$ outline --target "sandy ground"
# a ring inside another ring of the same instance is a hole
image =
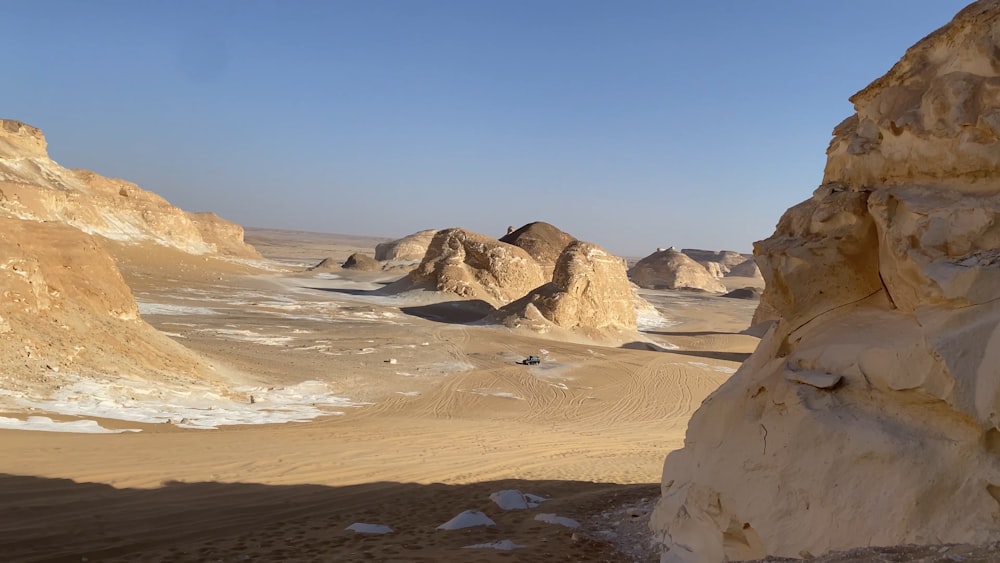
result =
[[[383,296],[377,291],[400,274],[312,273],[300,269],[329,256],[344,258],[367,242],[313,234],[250,230],[247,239],[286,270],[263,271],[183,259],[158,249],[116,253],[145,318],[154,326],[210,360],[241,402],[260,411],[292,388],[318,418],[281,424],[221,425],[215,430],[190,428],[172,419],[157,423],[89,416],[105,428],[141,430],[111,435],[1,430],[0,485],[0,560],[15,561],[655,561],[641,528],[657,492],[664,455],[681,445],[690,413],[752,353],[758,339],[738,333],[747,326],[757,302],[680,292],[642,292],[671,322],[648,327],[635,343],[621,347],[559,342],[495,327],[462,324],[464,311],[431,295]],[[489,495],[510,488],[548,499],[533,509],[504,511]],[[496,525],[444,531],[436,528],[466,510],[482,511]],[[378,535],[347,530],[354,523],[389,525],[393,533]],[[537,367],[516,363],[529,354],[543,358]],[[580,528],[561,526],[559,517],[575,520]],[[79,417],[37,412],[62,421]]]

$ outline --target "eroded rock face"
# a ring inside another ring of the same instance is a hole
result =
[[[1000,534],[1000,277],[1000,194],[1000,149],[992,124],[1000,106],[1000,0],[975,2],[944,27],[921,41],[886,75],[852,98],[858,113],[835,130],[823,184],[810,199],[788,210],[770,238],[755,245],[755,258],[767,283],[758,315],[778,320],[740,370],[705,401],[691,420],[684,448],[670,454],[664,464],[663,495],[650,524],[665,540],[664,562],[733,560],[771,555],[799,557],[859,546],[942,543],[986,543]]]
[[[503,242],[517,246],[525,250],[530,255],[537,260],[548,277],[552,276],[556,263],[567,246],[576,240],[573,236],[548,223],[542,222],[532,222],[518,229],[510,232],[500,239]]]
[[[629,277],[640,287],[648,289],[693,289],[716,293],[723,293],[727,291],[725,286],[703,266],[685,254],[673,248],[659,250],[637,262],[628,273]]]
[[[431,241],[438,231],[432,229],[420,231],[396,240],[378,244],[375,249],[375,259],[384,262],[412,262],[416,264],[423,260]]]
[[[35,221],[54,221],[71,225],[86,233],[126,243],[153,242],[195,254],[219,254],[259,258],[255,250],[242,241],[242,228],[210,214],[190,214],[169,204],[165,199],[130,182],[107,178],[89,171],[65,169],[47,156],[45,138],[39,129],[11,120],[0,120],[0,215]]]
[[[108,377],[120,374],[133,378],[168,378],[176,382],[181,375],[195,377],[209,373],[209,367],[194,354],[154,329],[142,320],[132,294],[119,273],[113,260],[95,238],[71,227],[52,222],[38,222],[0,217],[0,361],[4,366],[5,388],[30,394],[33,389],[46,389],[61,378],[88,375]]]
[[[481,299],[497,307],[504,305],[525,295],[547,281],[538,263],[522,249],[489,237],[459,228],[440,230],[435,234],[419,266],[409,274],[408,281],[411,286],[431,288],[435,290],[450,293],[469,299]]]
[[[505,323],[512,326],[526,325],[543,332],[551,325],[566,329],[583,332],[589,336],[598,336],[611,332],[636,331],[636,303],[623,260],[598,246],[587,242],[574,241],[562,252],[554,268],[553,281],[538,288],[525,297],[505,307],[501,314]]]

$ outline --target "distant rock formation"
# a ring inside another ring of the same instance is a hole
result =
[[[322,260],[313,266],[307,268],[307,271],[311,271],[326,272],[340,270],[342,267],[340,262],[336,258],[330,257],[322,259]]]
[[[375,260],[393,263],[411,262],[416,264],[423,260],[429,246],[437,231],[431,229],[417,232],[399,239],[378,244],[375,249]]]
[[[639,286],[646,289],[693,289],[716,293],[723,293],[727,291],[725,286],[703,266],[685,254],[671,247],[665,250],[659,250],[636,263],[628,273],[629,277]]]
[[[153,242],[195,254],[218,254],[254,258],[260,258],[255,250],[242,241],[242,228],[212,215],[190,214],[169,204],[166,200],[127,181],[106,178],[90,171],[65,169],[47,156],[45,137],[39,129],[14,120],[2,119],[0,123],[0,215],[35,221],[54,221],[71,225],[86,233],[126,243]]]
[[[185,378],[207,378],[211,368],[194,354],[157,331],[142,320],[132,293],[123,280],[112,258],[95,238],[71,227],[53,222],[40,222],[0,217],[0,286],[4,289],[0,303],[0,362],[5,367],[2,388],[30,396],[42,396],[66,377],[97,376],[104,378],[124,375],[131,378],[166,379],[178,383]]]
[[[359,253],[355,253],[350,255],[342,265],[343,269],[352,269],[362,271],[380,271],[382,266],[378,261],[367,255]]]
[[[725,250],[719,251],[714,251],[695,249],[683,249],[680,251],[702,265],[714,276],[718,278],[728,275],[733,268],[751,259],[751,257],[734,251]]]
[[[1000,31],[1000,0],[982,0],[961,11],[951,23],[919,41],[888,73],[851,98],[857,112],[834,130],[823,183],[808,200],[787,210],[770,239],[755,244],[755,257],[767,283],[762,302],[778,320],[738,372],[707,399],[691,419],[684,448],[666,457],[662,496],[650,525],[667,542],[663,562],[716,562],[774,555],[799,558],[860,546],[941,543],[987,543],[1000,536],[1000,212]]]
[[[410,273],[404,282],[396,285],[395,289],[403,289],[421,287],[454,294],[469,299],[482,299],[497,308],[521,297],[547,281],[537,261],[522,249],[489,237],[459,228],[440,230],[434,236],[420,265]]]
[[[762,279],[762,275],[760,270],[756,263],[753,259],[749,259],[732,267],[726,276],[741,277],[748,277]]]
[[[526,326],[543,333],[553,326],[581,332],[592,337],[627,331],[636,332],[636,302],[622,259],[591,243],[574,241],[562,252],[554,268],[553,281],[535,289],[528,295],[503,308],[496,316],[509,326]]]
[[[539,262],[547,277],[551,278],[554,268],[562,253],[572,242],[576,241],[575,237],[563,231],[548,223],[542,222],[533,222],[513,231],[508,232],[500,241],[520,247]]]

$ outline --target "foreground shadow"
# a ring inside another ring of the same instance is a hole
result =
[[[626,485],[569,481],[506,480],[459,485],[382,482],[336,487],[313,485],[275,486],[249,483],[169,482],[156,489],[119,489],[109,485],[40,477],[0,474],[0,502],[4,516],[0,521],[0,560],[24,562],[140,561],[343,561],[390,560],[404,561],[489,560],[494,550],[463,550],[465,546],[508,539],[526,547],[517,551],[516,561],[552,562],[554,554],[567,561],[628,561],[608,545],[594,541],[574,541],[570,529],[533,520],[538,512],[553,512],[585,522],[589,516],[660,494],[657,484]],[[513,489],[549,498],[537,509],[503,511],[488,498],[491,492]],[[435,529],[468,508],[484,511],[497,525],[449,531]],[[360,534],[344,529],[358,522],[391,526],[393,533],[385,535]]]
[[[437,322],[453,324],[464,324],[482,320],[497,310],[494,306],[483,300],[474,300],[451,301],[419,306],[400,307],[400,311],[406,314]]]
[[[621,345],[621,348],[627,349],[659,352],[720,360],[742,363],[752,355],[752,353],[738,352],[704,351],[670,349],[652,342],[635,341]]]

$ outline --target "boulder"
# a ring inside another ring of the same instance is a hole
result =
[[[659,250],[637,262],[628,273],[629,277],[639,286],[646,289],[691,289],[723,294],[727,291],[725,286],[703,266],[685,254],[671,247],[665,250]]]
[[[750,260],[750,256],[733,251],[726,250],[720,251],[714,251],[695,249],[682,249],[681,252],[703,265],[706,269],[716,277],[722,277],[727,274],[736,266]]]
[[[622,259],[591,243],[574,240],[561,254],[554,268],[553,281],[537,288],[526,296],[503,308],[497,315],[507,326],[527,326],[543,333],[552,326],[584,333],[590,337],[625,331],[633,332],[637,330],[635,297]]]
[[[1000,269],[1000,62],[1000,0],[970,4],[949,24],[915,44],[888,73],[851,98],[857,112],[834,130],[823,183],[808,200],[787,210],[770,238],[755,245],[754,254],[767,285],[757,315],[777,320],[739,371],[703,402],[690,421],[683,449],[668,454],[663,471],[663,495],[649,523],[664,543],[663,562],[710,562],[775,556],[806,557],[860,546],[989,542],[1000,535]]]
[[[395,285],[394,289],[399,290],[422,288],[449,293],[468,299],[480,299],[496,307],[504,305],[523,296],[547,281],[538,262],[523,249],[477,233],[458,228],[439,230],[434,236],[421,263],[402,280]]]
[[[539,262],[547,277],[551,278],[557,261],[568,245],[576,240],[573,236],[545,222],[533,222],[513,231],[508,232],[500,241],[520,247]]]

